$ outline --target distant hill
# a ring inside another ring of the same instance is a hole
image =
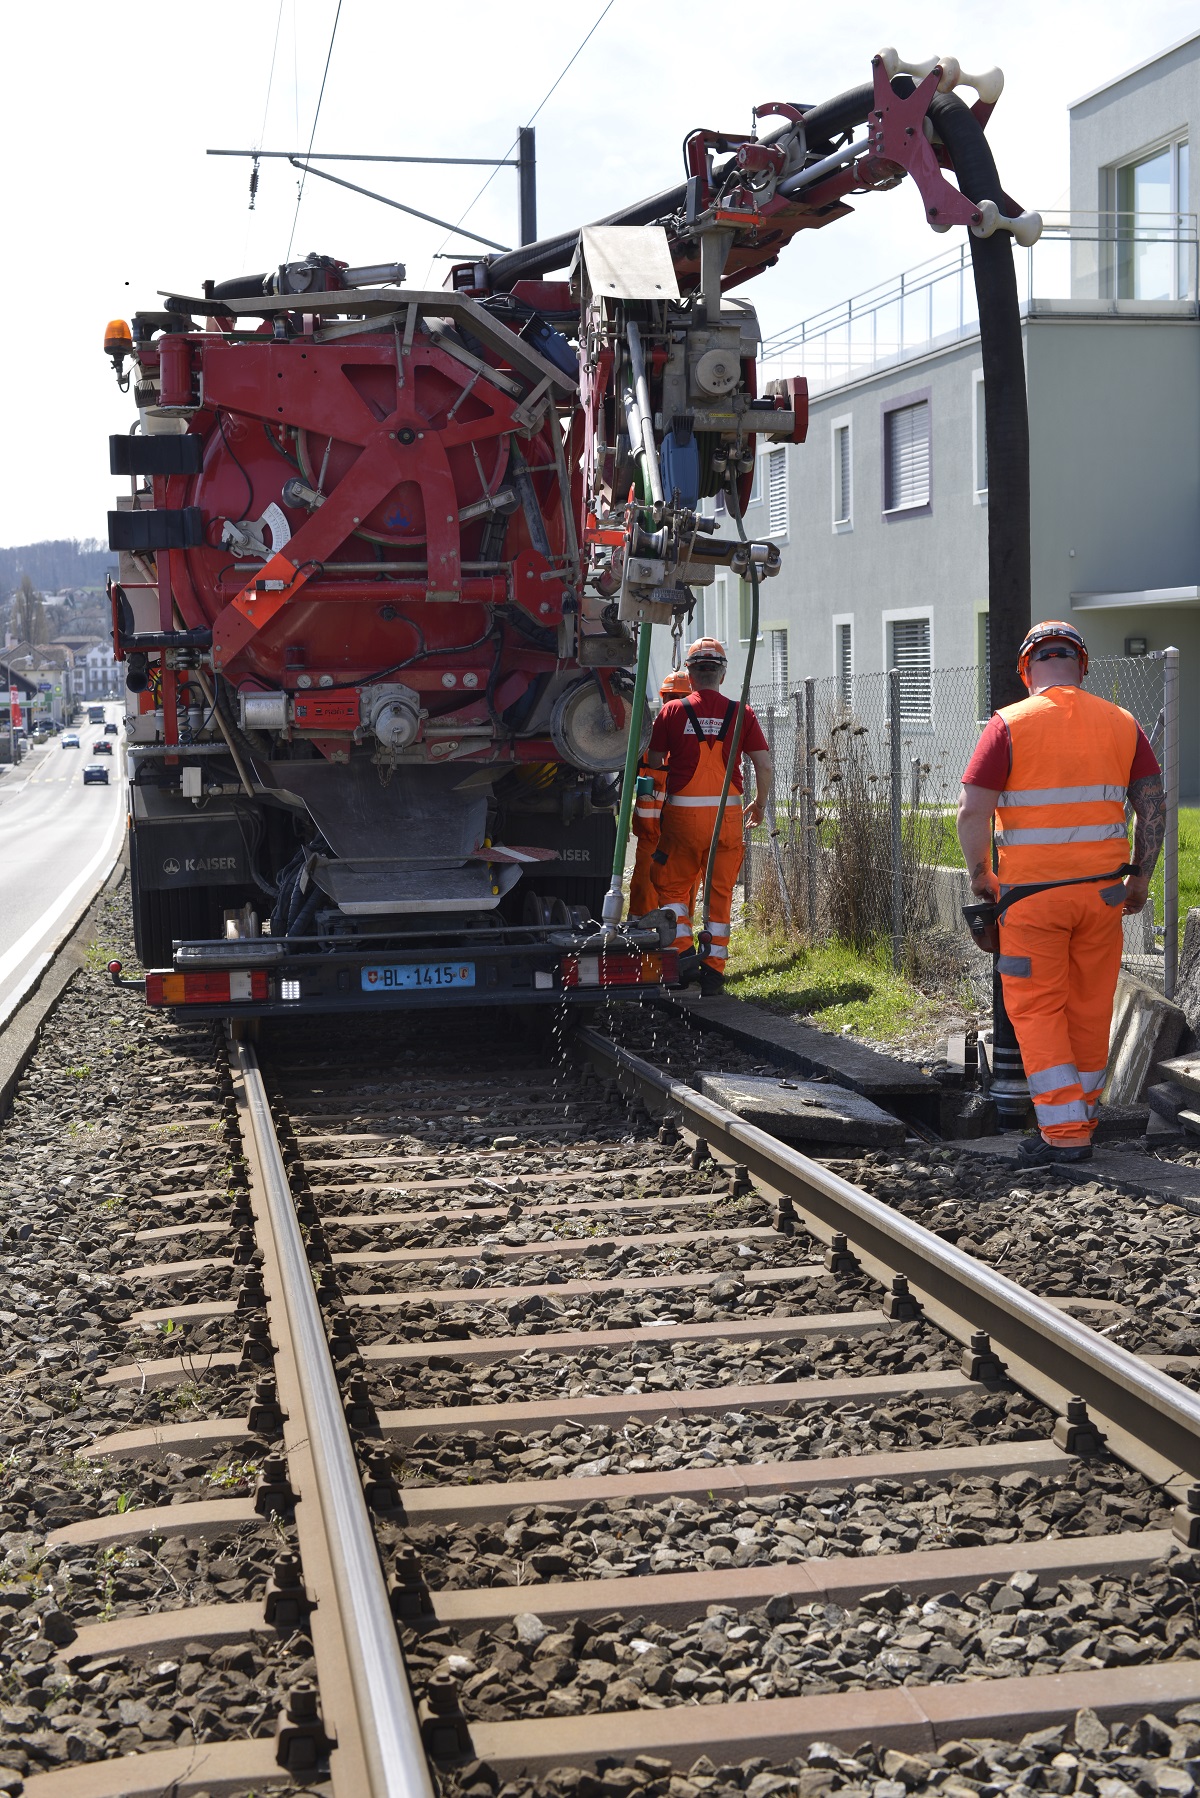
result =
[[[37,589],[45,594],[71,588],[92,587],[103,588],[106,573],[116,573],[117,558],[106,546],[94,539],[44,541],[0,549],[0,594],[7,594],[19,585],[22,574],[27,573]]]

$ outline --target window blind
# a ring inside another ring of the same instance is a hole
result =
[[[835,445],[834,466],[835,472],[834,523],[848,523],[851,516],[850,461],[850,425],[842,425],[835,431]]]
[[[787,533],[788,523],[787,455],[784,448],[770,450],[767,459],[768,464],[767,477],[768,530],[771,535]]]
[[[885,509],[889,511],[928,504],[930,496],[929,406],[926,400],[888,412],[885,417]]]
[[[843,711],[849,711],[852,705],[853,691],[853,636],[851,623],[844,622],[837,625],[837,686],[839,705]]]
[[[928,619],[893,620],[889,625],[890,647],[889,666],[897,669],[900,677],[900,711],[902,725],[928,724],[931,720],[931,706],[932,694],[930,624]]]
[[[789,687],[788,654],[788,634],[786,628],[775,628],[770,631],[771,668],[772,674],[773,698],[776,704],[786,703]]]

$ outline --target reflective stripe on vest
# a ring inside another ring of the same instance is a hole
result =
[[[1124,801],[1137,740],[1137,723],[1127,711],[1079,687],[1052,687],[1000,712],[1009,730],[1012,763],[1008,781],[996,804],[996,837],[1001,885],[1056,878],[1068,879],[1107,871],[1128,856]]]
[[[1086,787],[1036,789],[1021,791],[1006,791],[1001,794],[998,803],[1006,807],[1015,806],[1078,804],[1112,801],[1124,804],[1127,789],[1123,786],[1092,786]]]
[[[1106,824],[1032,828],[996,831],[997,847],[1025,844],[1057,844],[1110,841],[1119,838],[1127,841],[1127,828],[1124,821]]]

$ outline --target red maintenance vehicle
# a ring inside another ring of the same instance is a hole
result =
[[[115,650],[128,687],[131,879],[136,939],[149,1002],[209,1015],[424,1005],[593,1001],[603,987],[627,997],[676,979],[672,919],[622,919],[622,875],[654,624],[680,631],[719,567],[758,585],[779,566],[776,546],[746,540],[741,526],[758,440],[802,442],[808,419],[803,380],[756,392],[758,320],[740,290],[796,237],[847,216],[847,197],[913,179],[932,228],[972,232],[988,388],[994,629],[1019,587],[1024,394],[1011,241],[1032,242],[1041,224],[1003,195],[983,132],[1002,79],[964,76],[951,58],[914,68],[885,51],[865,86],[820,105],[763,104],[745,134],[696,129],[685,141],[685,181],[589,228],[454,266],[443,291],[406,288],[402,266],[355,268],[318,254],[262,275],[215,282],[109,327],[105,348],[139,408],[130,435],[111,438],[111,470],[131,483],[108,520],[120,576],[111,585]],[[738,533],[719,535],[701,503],[722,491]],[[980,96],[969,109],[952,90],[964,81]]]

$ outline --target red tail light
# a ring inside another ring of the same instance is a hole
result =
[[[564,957],[562,965],[563,986],[568,988],[626,986],[663,983],[672,984],[677,981],[677,953],[673,950],[657,954],[619,953],[580,954]]]
[[[249,971],[225,972],[191,972],[147,975],[146,1002],[154,1006],[169,1006],[192,1003],[223,1004],[268,999],[268,980],[266,971]]]

